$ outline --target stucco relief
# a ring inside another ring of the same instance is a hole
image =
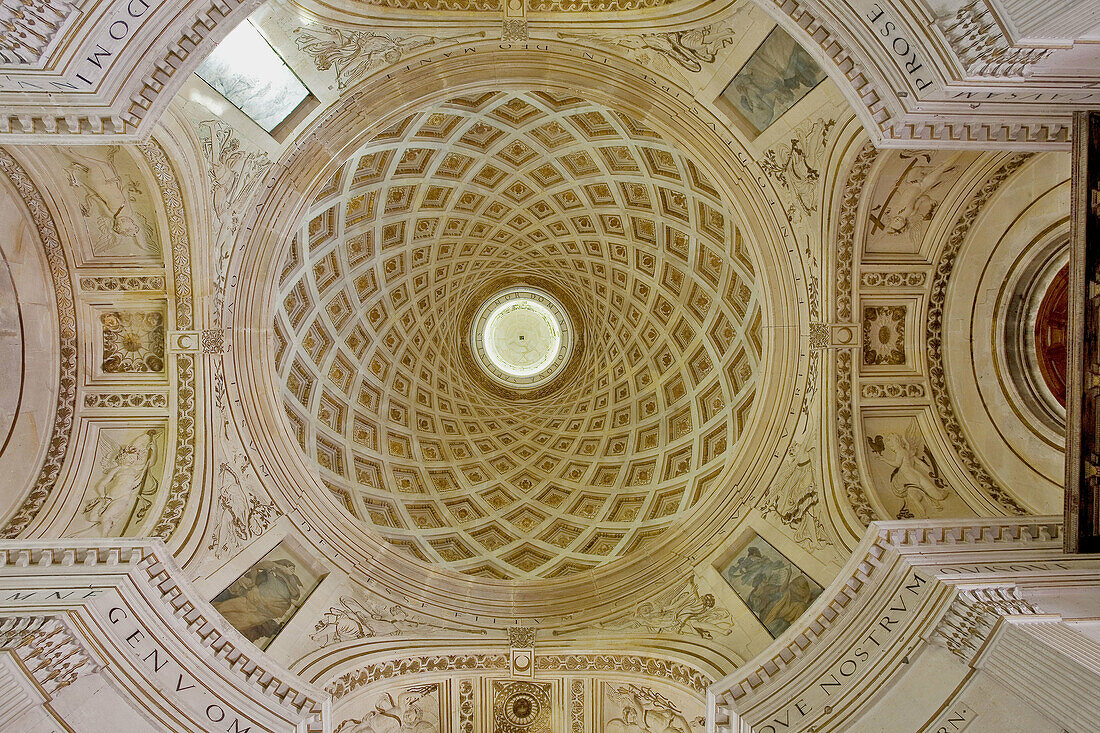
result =
[[[65,179],[79,199],[79,210],[91,241],[92,252],[96,257],[113,258],[140,257],[159,258],[162,249],[157,232],[155,204],[136,162],[127,149],[120,146],[70,148],[59,154],[63,161]]]
[[[140,428],[136,429],[102,429],[98,432],[94,455],[95,467],[88,480],[88,489],[82,501],[78,522],[83,522],[74,529],[74,536],[109,537],[131,535],[137,531],[157,501],[161,486],[165,454],[165,432],[163,428]]]
[[[108,374],[163,373],[165,366],[166,319],[163,311],[119,311],[101,312],[99,319],[102,328],[103,350],[101,370]]]
[[[633,630],[655,634],[660,633],[711,639],[728,634],[735,626],[730,612],[718,605],[713,593],[701,593],[695,579],[691,578],[686,584],[636,605],[630,614],[617,619],[599,622],[599,628],[611,630]]]
[[[238,229],[245,208],[273,163],[265,152],[248,149],[230,126],[221,120],[212,119],[199,122],[197,126],[203,160],[207,165],[213,209],[217,224],[213,228],[216,247],[214,254],[214,297],[212,325],[222,326],[226,271],[232,250],[232,241]]]
[[[957,173],[970,158],[962,154],[947,152],[909,152],[892,153],[883,169],[879,171],[871,196],[868,232],[865,247],[865,252],[889,254],[918,254],[925,233],[940,205],[957,179]]]
[[[903,519],[951,516],[968,513],[965,506],[948,486],[932,453],[929,449],[916,419],[867,418],[864,422],[872,476],[880,500],[894,518]]]
[[[366,597],[362,595],[341,595],[336,604],[331,605],[316,622],[310,637],[312,641],[321,646],[327,646],[347,641],[383,637],[409,636],[413,637],[424,636],[464,634],[483,635],[487,633],[485,629],[454,624],[443,623],[412,612],[400,604],[386,599]]]
[[[601,686],[602,700],[602,730],[606,733],[691,733],[701,731],[705,726],[705,718],[695,703],[690,710],[685,710],[675,701],[649,686],[630,683],[603,682]]]
[[[626,33],[614,34],[587,32],[587,33],[559,31],[557,37],[568,40],[573,39],[615,48],[640,64],[679,76],[685,73],[696,74],[704,73],[723,56],[726,49],[731,47],[737,42],[739,33],[735,21],[748,6],[740,5],[729,17],[694,28],[648,33]]]
[[[907,310],[905,306],[897,305],[878,305],[874,306],[864,306],[862,319],[863,325],[863,366],[903,366],[906,362],[906,338],[905,329],[907,317]]]
[[[374,701],[373,707],[364,713],[362,717],[346,719],[336,726],[333,733],[440,733],[442,713],[439,683],[429,683],[405,688],[398,691],[381,693]]]
[[[837,121],[818,118],[804,121],[791,131],[786,141],[779,143],[766,151],[760,161],[761,166],[779,185],[789,198],[788,216],[799,223],[818,211],[823,170],[830,135]]]
[[[442,43],[454,43],[484,38],[485,32],[445,36],[422,34],[402,34],[386,33],[370,30],[353,30],[326,25],[296,27],[294,31],[296,47],[312,59],[318,71],[334,70],[337,88],[342,91],[376,70],[396,64],[405,56],[426,47]]]
[[[758,504],[758,509],[763,517],[776,519],[790,530],[793,540],[810,552],[819,552],[834,545],[831,532],[826,527],[826,503],[821,491],[820,477],[822,466],[819,432],[819,392],[816,387],[809,388],[806,400],[810,406],[800,420],[794,440],[782,459],[782,464]]]

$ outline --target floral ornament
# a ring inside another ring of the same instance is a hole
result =
[[[902,306],[877,306],[864,308],[863,339],[863,360],[865,365],[880,365],[899,366],[905,363],[904,337],[906,308]]]
[[[101,314],[100,318],[103,329],[103,353],[102,370],[107,373],[139,373],[162,372],[164,368],[165,340],[165,325],[163,312],[110,312]]]

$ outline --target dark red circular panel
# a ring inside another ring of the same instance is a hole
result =
[[[1040,304],[1035,327],[1035,341],[1039,367],[1047,386],[1062,406],[1066,405],[1067,350],[1066,341],[1068,313],[1068,265],[1060,270],[1049,286]]]

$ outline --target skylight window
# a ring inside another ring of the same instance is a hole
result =
[[[246,20],[235,28],[198,67],[196,74],[270,134],[311,95],[306,87],[250,21]]]

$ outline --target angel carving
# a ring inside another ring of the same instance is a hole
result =
[[[942,485],[934,458],[925,444],[917,423],[913,421],[904,433],[888,432],[867,438],[873,453],[884,463],[892,468],[890,476],[892,492],[902,500],[902,506],[897,515],[897,519],[912,518],[927,518],[940,511],[951,492]]]
[[[701,594],[693,576],[677,594],[639,603],[631,615],[613,621],[600,623],[601,628],[620,629],[642,629],[652,633],[668,633],[712,639],[717,635],[729,634],[734,625],[732,617],[726,609],[717,606],[714,594]]]
[[[82,216],[94,223],[92,235],[100,255],[124,254],[127,243],[144,253],[158,252],[159,248],[155,227],[147,215],[138,208],[145,193],[138,181],[120,170],[120,164],[116,159],[119,150],[112,148],[104,160],[73,152],[66,153],[70,162],[64,169],[69,186],[81,192],[79,207]]]
[[[436,43],[437,39],[424,35],[402,37],[370,31],[348,31],[323,25],[320,29],[297,28],[295,42],[298,48],[312,57],[319,71],[335,68],[338,88],[342,90],[371,70],[398,62],[404,54],[416,49]]]
[[[93,495],[83,506],[82,513],[89,526],[78,533],[104,537],[120,536],[132,521],[140,521],[148,511],[159,487],[157,479],[149,475],[157,457],[157,430],[149,429],[128,443],[119,445],[105,435],[101,436],[108,449],[100,463],[102,474],[93,486]]]
[[[694,725],[688,722],[679,708],[671,700],[647,687],[631,684],[618,686],[608,690],[608,697],[620,706],[619,714],[606,722],[606,733],[689,733]],[[695,726],[703,727],[703,720],[699,719],[693,721]]]
[[[407,689],[396,696],[392,693],[384,693],[375,701],[375,707],[360,719],[352,719],[344,721],[336,728],[335,733],[438,733],[437,715],[435,711],[438,707],[437,685],[429,684]]]

